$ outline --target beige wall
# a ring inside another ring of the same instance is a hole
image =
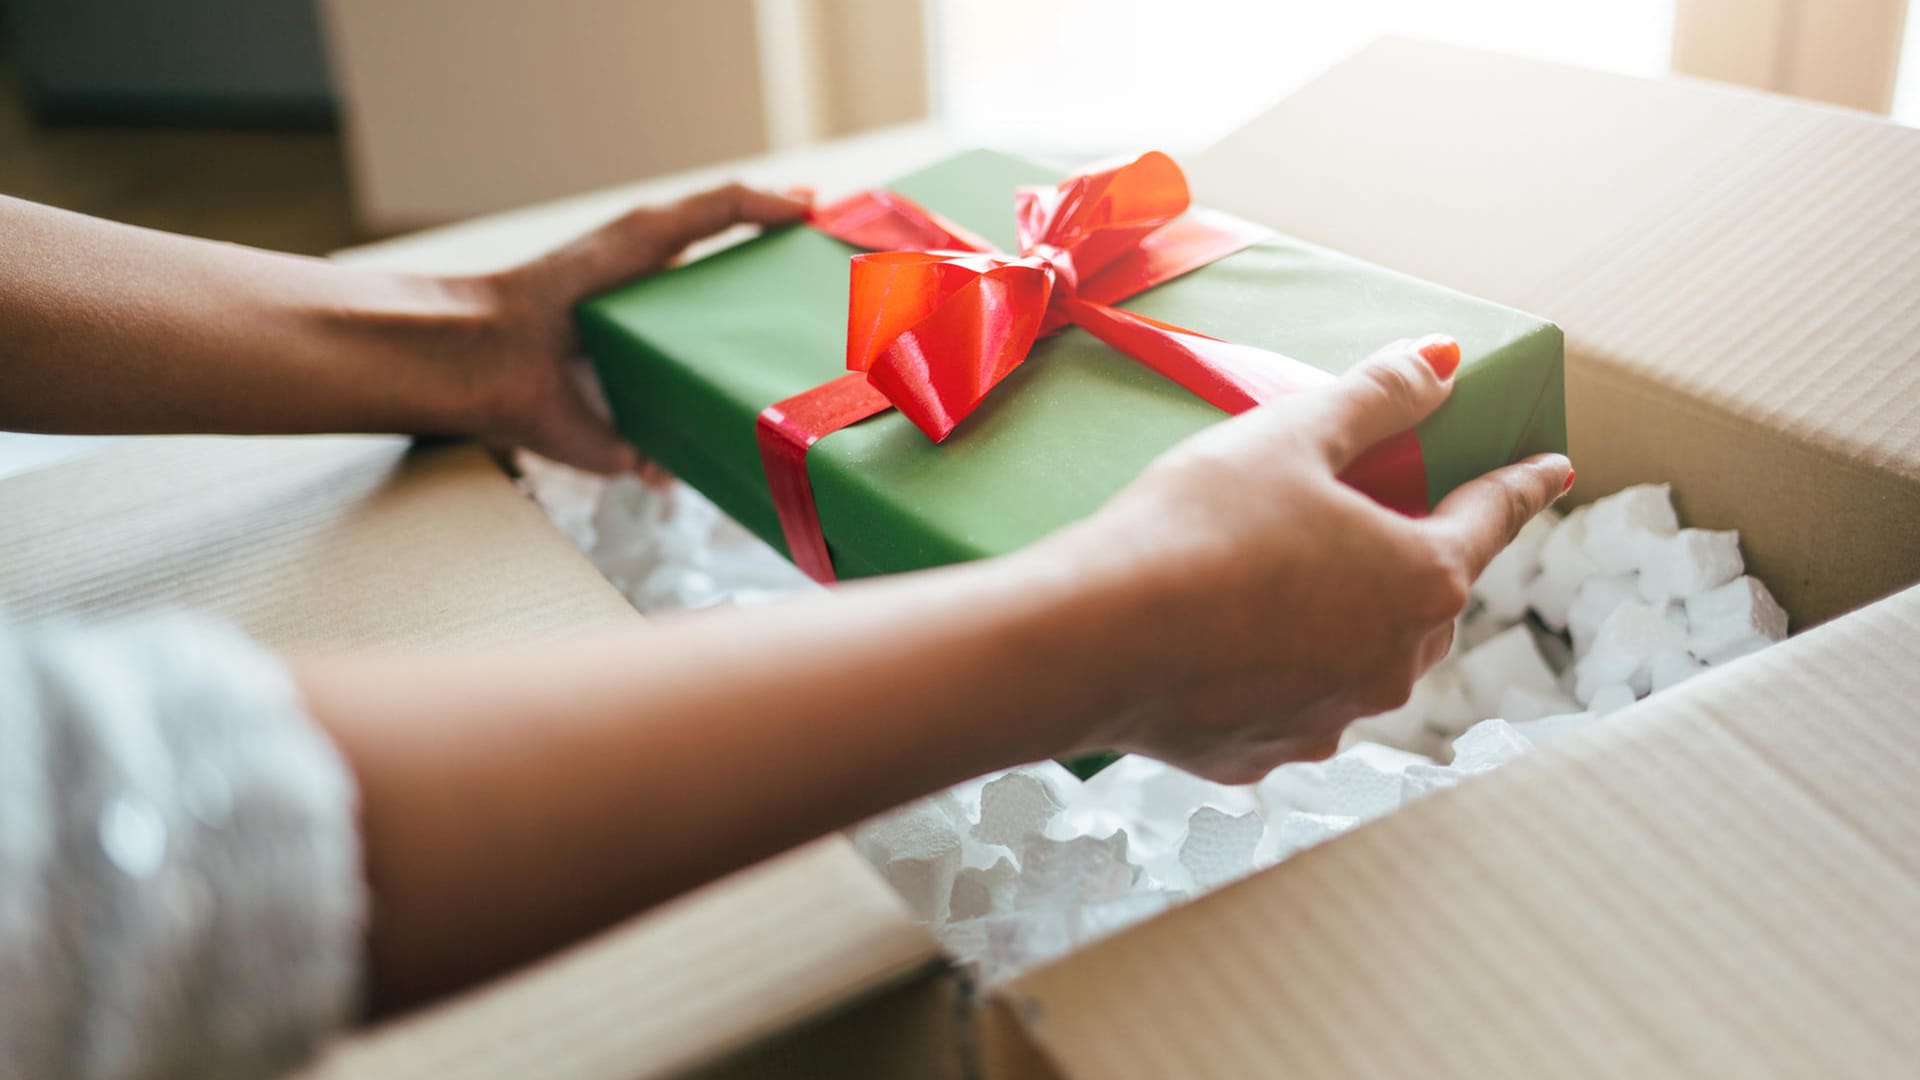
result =
[[[916,0],[818,0],[821,25],[821,55],[826,72],[823,115],[824,135],[838,135],[916,120],[929,114],[926,7]]]
[[[1676,0],[1673,65],[1675,71],[1880,113],[1889,110],[1897,77],[1908,0]]]
[[[323,0],[323,14],[342,104],[358,214],[366,229],[385,232],[459,218],[926,115],[927,95],[923,7],[912,0],[428,0]]]

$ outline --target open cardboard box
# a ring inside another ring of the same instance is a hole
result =
[[[1688,524],[1742,530],[1749,561],[1806,632],[1615,715],[1600,725],[988,991],[968,984],[847,842],[832,836],[698,891],[526,972],[348,1042],[315,1068],[318,1076],[684,1077],[800,1074],[937,1077],[1340,1075],[1903,1074],[1920,1050],[1920,663],[1920,393],[1920,134],[1855,114],[1697,84],[1642,82],[1430,45],[1390,41],[1366,50],[1189,166],[1204,201],[1342,250],[1556,318],[1567,330],[1571,439],[1584,499],[1642,480],[1670,480]],[[621,616],[617,597],[473,450],[401,455],[391,443],[322,441],[271,461],[195,466],[255,477],[239,491],[124,481],[134,467],[193,465],[210,443],[132,447],[0,484],[8,517],[0,596],[27,610],[110,610],[150,593],[224,610],[272,640],[365,641],[540,631]],[[75,521],[114,519],[121,550],[95,550]]]
[[[831,838],[695,893],[570,956],[369,1039],[334,1060],[344,1076],[392,1071],[613,1076],[808,1074],[934,1076],[1537,1075],[1662,1073],[1884,1075],[1912,1069],[1920,1047],[1920,716],[1920,588],[1920,552],[1920,134],[1864,116],[1695,83],[1638,81],[1424,44],[1388,40],[1353,58],[1190,165],[1202,201],[1345,251],[1556,318],[1567,329],[1571,441],[1585,499],[1640,481],[1670,480],[1689,525],[1741,529],[1750,564],[1808,632],[1618,714],[1602,725],[990,990],[968,985],[844,840]]]

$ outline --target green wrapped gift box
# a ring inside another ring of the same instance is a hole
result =
[[[1030,355],[946,441],[936,445],[897,412],[888,412],[828,436],[811,449],[806,466],[836,571],[844,579],[922,568],[1008,552],[1096,509],[1167,448],[1225,414],[1075,327],[1037,343]],[[645,454],[688,482],[777,549],[786,551],[756,439],[756,418],[766,406],[844,374],[851,247],[808,227],[773,232],[582,304],[578,320],[621,429]],[[1459,340],[1463,357],[1451,400],[1418,428],[1431,502],[1473,476],[1535,452],[1566,450],[1561,333],[1552,323],[1277,235],[1116,306],[1205,334],[1278,352],[1337,373],[1393,340],[1443,332]],[[956,156],[890,184],[892,189],[1014,251],[1014,188],[1055,184],[1060,174],[1019,158],[977,150]]]

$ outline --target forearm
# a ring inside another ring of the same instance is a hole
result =
[[[462,432],[475,429],[485,405],[465,379],[457,349],[462,325],[479,334],[485,325],[479,292],[442,279],[383,273],[155,232],[0,197],[0,429],[73,433],[292,433],[346,431]]]
[[[716,613],[492,655],[310,661],[295,669],[316,717],[342,746],[361,783],[368,873],[380,914],[372,939],[373,999],[382,1007],[418,1000],[540,954],[704,881],[918,795],[990,769],[1070,751],[1128,692],[1125,657],[1089,654],[1090,629],[1125,616],[1112,590],[1096,590],[1061,561],[1039,555],[910,577],[774,607]]]

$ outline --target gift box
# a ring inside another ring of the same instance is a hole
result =
[[[901,411],[887,411],[827,435],[806,450],[803,466],[834,575],[844,579],[910,570],[1006,553],[1094,510],[1173,444],[1227,416],[1219,407],[1075,325],[1043,334],[979,406],[937,441]],[[588,301],[579,308],[578,321],[622,432],[648,456],[688,482],[777,549],[789,551],[761,446],[761,416],[770,406],[847,375],[851,258],[861,250],[807,224],[781,229]],[[1235,250],[1112,306],[1221,341],[1268,351],[1276,367],[1298,362],[1335,375],[1390,341],[1442,332],[1458,341],[1462,358],[1451,400],[1417,428],[1412,513],[1431,505],[1464,480],[1532,453],[1565,450],[1562,335],[1546,321],[1264,230]],[[1007,253],[1016,253],[1015,190],[1061,183],[1059,172],[1005,154],[974,150],[903,177],[887,188]]]

